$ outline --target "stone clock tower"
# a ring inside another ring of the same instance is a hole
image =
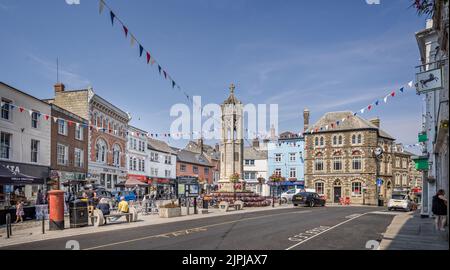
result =
[[[239,181],[242,181],[243,177],[243,152],[244,148],[243,135],[243,105],[234,95],[235,86],[232,84],[230,87],[230,95],[221,106],[222,118],[222,129],[220,145],[220,152],[221,156],[220,165],[220,179],[219,184],[221,184],[221,190],[233,189],[233,186],[230,182],[230,177],[235,173],[239,174]]]

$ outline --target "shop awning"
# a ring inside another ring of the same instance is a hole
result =
[[[30,176],[18,172],[14,172],[9,169],[5,166],[4,165],[0,165],[0,184],[5,185],[43,185],[46,181],[42,178]]]
[[[271,186],[291,186],[300,185],[304,185],[304,181],[296,181],[294,182],[288,181],[274,182],[270,181],[266,183]]]
[[[142,182],[136,179],[131,178],[127,180],[124,184],[125,187],[130,188],[138,186],[141,187],[146,187],[149,185],[147,184]]]

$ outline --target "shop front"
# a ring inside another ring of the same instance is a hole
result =
[[[6,213],[10,213],[13,219],[15,219],[15,206],[18,201],[23,201],[25,214],[24,219],[33,219],[35,216],[35,207],[38,191],[41,190],[45,195],[46,191],[46,183],[49,177],[49,167],[2,161],[0,163],[0,224],[4,224]]]
[[[97,184],[102,187],[109,191],[113,191],[116,189],[116,185],[121,182],[125,182],[127,179],[127,172],[119,169],[106,168],[104,167],[90,166],[89,171],[86,178],[87,182],[93,184]]]
[[[148,179],[148,184],[150,184],[150,194],[154,196],[157,199],[166,199],[175,198],[177,193],[176,192],[176,181],[175,179],[165,178],[159,178],[153,177]]]

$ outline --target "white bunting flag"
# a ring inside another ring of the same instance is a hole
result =
[[[32,110],[28,110],[30,117],[32,116],[33,112]]]
[[[104,8],[104,4],[103,0],[100,0],[99,3],[99,13],[101,14]]]
[[[58,120],[58,118],[57,117],[53,117],[54,122],[56,123]]]
[[[134,38],[133,34],[130,34],[131,38],[131,42],[130,40],[131,44],[131,47],[133,47],[136,41],[135,36]]]
[[[414,84],[413,81],[410,81],[408,84],[409,87],[412,88],[413,88]]]
[[[387,98],[388,100],[389,95],[388,95],[384,97],[384,103],[387,103]]]
[[[329,126],[327,124],[325,127],[327,131]]]
[[[363,114],[365,110],[365,108],[364,108],[360,110],[361,114]]]
[[[344,118],[343,117],[342,122],[345,122],[346,118]]]

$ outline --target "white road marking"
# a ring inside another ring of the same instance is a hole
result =
[[[183,231],[201,231],[204,229],[217,226],[229,224],[238,222],[242,221],[258,219],[275,216],[291,214],[300,214],[305,213],[312,212],[311,210],[307,210],[305,211],[294,211],[283,213],[267,215],[254,217],[246,218],[230,221],[219,223],[204,226],[193,228],[182,230]],[[153,238],[166,237],[167,239],[168,235],[175,235],[179,233],[181,231],[173,231],[175,232],[170,232],[161,234],[142,237],[113,243],[97,246],[84,249],[82,250],[90,250],[102,248],[117,245],[139,241]]]
[[[391,212],[377,211],[373,211],[375,212],[370,212],[370,214],[386,215],[397,215],[404,214],[404,212]]]
[[[358,216],[361,214],[356,213],[351,215],[345,217],[345,218],[350,219]]]
[[[329,231],[342,225],[355,219],[365,215],[369,213],[364,213],[349,219],[333,226],[314,235],[304,240],[299,242],[294,245],[287,248],[286,250],[291,250],[291,249],[296,247],[318,236]]]

